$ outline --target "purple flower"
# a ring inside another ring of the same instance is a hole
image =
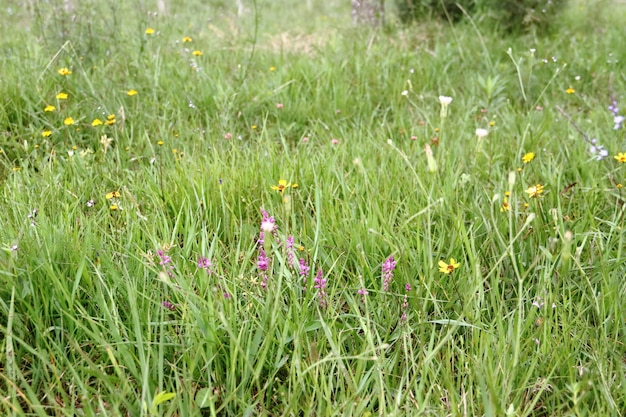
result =
[[[257,266],[260,271],[267,271],[269,264],[269,260],[265,253],[265,252],[262,248],[257,259]]]
[[[212,265],[211,260],[205,257],[199,257],[197,263],[198,269],[203,269],[209,274],[213,273],[212,272]]]
[[[369,293],[366,288],[362,288],[358,290],[358,294],[363,295],[361,296],[365,296],[369,294]]]
[[[405,286],[405,288],[406,292],[410,292],[412,289],[410,283],[406,283]]]
[[[299,273],[303,278],[303,284],[306,284],[306,281],[310,270],[309,266],[304,258],[300,258],[299,263]]]
[[[174,311],[176,308],[176,306],[172,303],[171,302],[166,300],[167,301],[163,301],[161,304],[163,307],[171,311]]]
[[[326,297],[327,295],[325,291],[327,280],[323,276],[323,272],[321,268],[318,271],[314,280],[315,283],[314,288],[318,289],[318,298],[320,307],[324,309],[327,308],[328,304]]]
[[[294,255],[293,250],[294,240],[293,236],[288,236],[286,240],[287,261],[289,268],[293,270],[294,268]]]
[[[161,265],[163,266],[169,263],[171,263],[171,259],[170,256],[166,255],[162,250],[157,250],[157,253],[161,260],[160,261],[159,265]],[[170,265],[171,268],[173,268],[173,265]]]
[[[389,288],[389,283],[393,280],[394,276],[394,271],[396,267],[396,262],[392,254],[383,262],[382,266],[383,288],[384,292],[388,292]]]

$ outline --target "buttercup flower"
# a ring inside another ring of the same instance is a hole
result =
[[[626,153],[620,152],[618,154],[614,156],[615,159],[621,163],[625,163],[626,161]]]
[[[64,100],[68,98],[68,94],[63,92],[60,92],[56,95],[56,99],[60,100]]]
[[[183,37],[182,42],[185,43],[192,42],[192,38],[188,36],[184,36],[186,37]]]
[[[529,196],[531,198],[536,198],[538,197],[543,193],[544,189],[543,185],[539,184],[534,185],[536,186],[532,186],[525,190],[525,191]]]
[[[565,90],[566,93],[569,94],[574,94],[576,90],[570,86],[570,87]]]
[[[439,267],[439,271],[445,274],[450,274],[460,267],[460,263],[456,262],[455,258],[451,258],[450,263],[446,263],[445,261],[440,260],[438,263]]]
[[[56,109],[55,106],[51,105],[47,105],[44,109],[44,112],[52,112]]]
[[[73,125],[75,122],[73,118],[69,117],[68,117],[64,119],[64,124],[70,126],[68,125]]]
[[[202,52],[198,50],[194,50],[192,53],[192,55],[197,56],[202,56],[203,54]]]
[[[531,152],[527,153],[522,157],[522,159],[524,163],[528,163],[532,161],[534,159],[535,155],[535,153]]]
[[[135,90],[133,89],[129,89],[131,90],[128,90],[126,94],[129,96],[133,96],[139,93]]]
[[[106,199],[109,200],[113,198],[119,198],[121,196],[120,192],[116,191],[112,192],[110,192],[105,195]]]
[[[60,75],[65,76],[72,74],[72,71],[71,71],[66,67],[58,69],[58,72]]]
[[[52,135],[52,131],[50,130],[45,130],[41,133],[42,137],[48,137]]]
[[[94,119],[91,123],[91,126],[95,127],[103,124],[103,122],[99,119],[98,118]]]
[[[144,33],[147,35],[151,35],[155,33],[155,30],[152,28],[150,27],[146,29]]]

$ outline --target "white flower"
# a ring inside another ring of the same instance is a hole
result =
[[[452,97],[444,96],[439,96],[439,100],[442,106],[445,106],[449,105],[452,101],[453,100]]]
[[[270,233],[274,230],[275,226],[274,222],[270,220],[266,220],[261,223],[261,230],[266,233]]]
[[[407,90],[403,90],[401,93],[402,96],[408,96],[408,94],[409,94]]]
[[[488,130],[486,129],[481,128],[477,128],[475,133],[478,138],[481,139],[487,136],[488,134]]]

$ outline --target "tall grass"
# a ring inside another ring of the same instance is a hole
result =
[[[238,16],[229,2],[177,6],[155,15],[156,5],[141,2],[97,3],[12,5],[13,19],[1,27],[0,67],[0,169],[3,215],[0,219],[0,406],[1,415],[158,415],[169,416],[208,415],[623,415],[626,404],[625,294],[623,164],[613,156],[625,151],[624,129],[612,130],[611,95],[623,103],[626,82],[619,65],[626,59],[618,23],[626,11],[618,6],[588,24],[585,4],[571,8],[554,37],[501,38],[477,23],[450,27],[432,23],[380,33],[350,29],[349,7],[339,2],[305,2],[297,7],[258,1]],[[397,262],[387,290],[383,286],[383,264],[391,254]],[[578,129],[610,152],[599,162]],[[259,243],[263,208],[276,222]],[[453,97],[443,118],[438,97]],[[258,268],[262,249],[269,260],[268,269]],[[290,185],[281,192],[274,189],[282,178]],[[476,128],[488,130],[485,138],[476,137]],[[311,268],[303,275],[301,261]]]

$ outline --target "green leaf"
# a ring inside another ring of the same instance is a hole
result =
[[[158,414],[158,412],[157,407],[161,404],[174,398],[176,395],[175,393],[165,392],[160,392],[153,398],[152,403],[150,409],[150,414],[154,415]]]
[[[203,388],[197,392],[195,399],[195,403],[198,408],[205,408],[209,407],[212,401],[212,396],[211,389],[209,388]]]

